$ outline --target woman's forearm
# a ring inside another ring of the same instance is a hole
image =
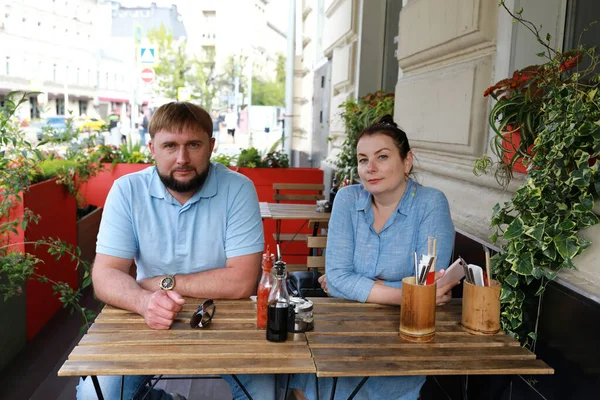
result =
[[[401,289],[397,288],[390,287],[383,284],[378,284],[379,280],[373,287],[367,298],[366,302],[371,303],[385,304],[392,305],[400,305],[401,299]]]

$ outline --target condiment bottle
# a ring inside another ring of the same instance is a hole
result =
[[[290,300],[286,285],[286,264],[282,261],[278,261],[274,263],[273,274],[274,281],[268,299],[268,306],[267,327],[266,336],[267,340],[277,342],[286,341],[288,333],[288,316],[290,305]]]
[[[274,255],[270,254],[270,249],[268,245],[266,251],[263,255],[262,266],[262,275],[258,286],[257,295],[257,327],[261,329],[266,329],[267,325],[267,316],[268,298],[273,284],[272,269],[274,261]]]

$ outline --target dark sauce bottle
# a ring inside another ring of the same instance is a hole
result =
[[[288,330],[288,316],[290,303],[289,296],[286,285],[286,264],[281,261],[277,261],[273,268],[273,285],[270,292],[268,300],[268,309],[267,322],[266,339],[275,342],[281,342],[287,340]]]

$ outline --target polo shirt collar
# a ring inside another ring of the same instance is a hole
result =
[[[402,198],[397,207],[395,211],[403,215],[407,215],[412,205],[415,194],[416,196],[417,185],[413,180],[409,178],[407,184],[407,186]],[[372,194],[365,190],[363,185],[361,185],[361,189],[360,198],[357,202],[357,206],[356,207],[357,211],[365,211],[372,202]]]
[[[211,162],[209,165],[210,170],[209,174],[204,184],[187,202],[189,204],[196,202],[201,198],[209,198],[215,196],[217,193],[218,184],[216,174],[216,167]],[[154,167],[149,188],[149,194],[154,197],[164,199],[170,199],[172,197],[160,179],[155,165]]]

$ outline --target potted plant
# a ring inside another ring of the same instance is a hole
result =
[[[99,145],[94,147],[90,147],[81,152],[82,157],[91,160],[101,167],[99,171],[95,175],[88,178],[87,182],[84,182],[80,185],[79,192],[83,199],[85,204],[90,204],[99,207],[103,207],[113,182],[120,177],[127,174],[137,172],[149,167],[154,163],[151,154],[138,143],[134,144],[128,143],[123,144],[119,147],[112,145]]]
[[[593,161],[600,153],[600,76],[590,76],[600,59],[592,49],[581,47],[572,51],[562,53],[550,48],[548,35],[543,41],[536,26],[522,18],[522,9],[513,14],[501,0],[500,5],[518,22],[529,28],[547,51],[541,54],[547,60],[535,69],[536,73],[529,78],[525,99],[512,102],[517,93],[508,98],[499,97],[498,101],[513,106],[521,104],[524,110],[518,115],[518,110],[498,112],[490,121],[499,138],[502,134],[502,127],[515,121],[520,128],[521,144],[514,157],[522,157],[528,165],[526,183],[518,189],[510,201],[494,207],[491,223],[494,232],[490,240],[501,244],[501,251],[493,257],[493,272],[502,285],[502,328],[528,346],[535,340],[536,316],[545,286],[564,268],[574,268],[573,259],[591,244],[578,236],[579,230],[596,225],[599,220],[593,211],[594,199],[600,192],[600,177],[597,164]],[[492,149],[498,152],[499,162],[509,165],[503,157],[508,151],[493,140]],[[579,71],[575,68],[581,59],[586,61],[587,68]],[[532,94],[532,80],[539,89]],[[531,145],[531,152],[526,150]],[[510,116],[519,115],[517,119]]]
[[[69,195],[65,186],[56,184],[59,179],[67,179],[61,173],[69,169],[70,162],[65,160],[45,159],[40,150],[33,147],[24,139],[18,123],[14,117],[15,111],[19,106],[28,101],[28,93],[14,103],[12,99],[17,93],[10,93],[5,100],[5,106],[0,113],[0,208],[0,294],[5,301],[21,294],[25,305],[26,317],[26,338],[32,338],[49,318],[61,307],[69,307],[80,312],[86,322],[90,321],[92,313],[79,305],[80,292],[91,284],[87,264],[81,262],[78,250],[75,246],[75,198]],[[77,267],[86,270],[82,284],[78,288]],[[13,326],[6,318],[3,326],[9,326],[17,332],[22,326]]]
[[[394,94],[378,91],[357,100],[351,99],[339,106],[343,109],[340,115],[344,122],[346,137],[334,162],[336,169],[336,174],[338,182],[342,182],[346,180],[352,181],[354,177],[358,177],[357,169],[358,165],[356,150],[356,138],[364,129],[375,123],[382,117],[389,114],[393,114],[394,106]]]

